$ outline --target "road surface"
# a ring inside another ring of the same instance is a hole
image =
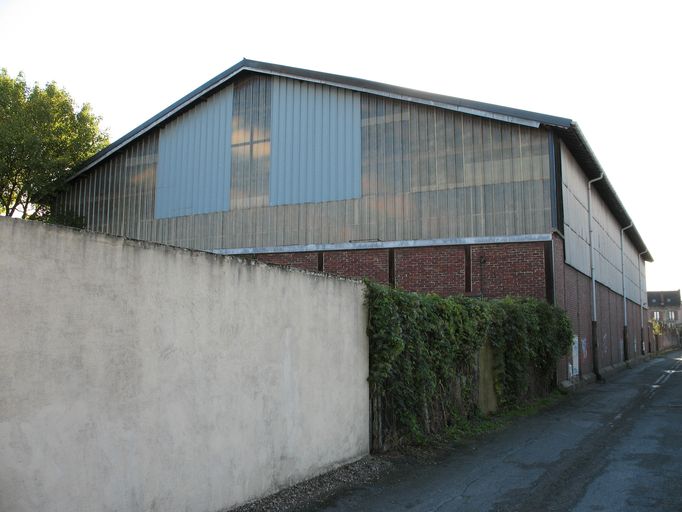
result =
[[[381,512],[402,511],[524,511],[682,511],[682,352],[673,352],[610,376],[605,384],[595,384],[573,394],[556,405],[534,416],[522,419],[502,431],[451,449],[443,459],[434,464],[420,464],[400,468],[381,481],[348,491],[308,510]]]

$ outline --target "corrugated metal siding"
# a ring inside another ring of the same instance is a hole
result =
[[[231,104],[222,91],[214,101],[200,104],[170,124],[163,145],[165,173],[174,180],[156,179],[159,131],[99,165],[74,183],[65,201],[88,217],[88,227],[106,232],[199,249],[247,248],[340,243],[363,240],[422,240],[549,233],[551,229],[548,131],[357,93],[346,94],[325,86],[291,87],[284,78],[276,88],[279,99],[273,99],[272,78],[253,75],[235,84]],[[270,169],[270,161],[284,150],[284,167]],[[204,213],[158,218],[172,213],[172,209]],[[155,208],[156,190],[166,204]],[[298,128],[287,128],[289,120],[296,120]],[[328,126],[336,118],[334,130]],[[231,106],[232,120],[226,114]]]
[[[230,181],[230,148],[233,100],[233,87],[229,86],[203,103],[169,123],[159,131],[159,158],[156,185],[156,197],[155,218],[164,218],[207,213],[217,211],[225,211],[229,209],[229,196],[227,188]]]
[[[231,150],[232,173],[230,184],[230,209],[245,209],[268,206],[269,202],[270,151],[271,111],[271,99],[272,81],[270,77],[254,76],[235,85],[232,125]]]
[[[358,198],[361,194],[361,125],[360,94],[350,91],[313,83],[275,77],[273,81],[272,110],[272,150],[270,184],[270,204],[274,206],[280,205],[324,202]]]
[[[625,245],[624,261],[625,269],[625,279],[627,298],[636,302],[640,296],[638,274],[637,257],[638,253],[633,243],[626,237],[624,237]],[[642,285],[643,296],[646,296],[646,288]],[[644,266],[644,262],[641,263],[642,270]],[[641,283],[645,283],[643,279]],[[644,297],[644,301],[646,301],[646,297]]]
[[[579,165],[566,146],[562,142],[561,149],[563,184],[565,252],[566,262],[586,275],[590,275],[589,222],[587,207],[587,192],[588,180]],[[619,294],[623,294],[623,286],[621,264],[620,225],[594,187],[592,193],[593,234],[595,279]],[[637,302],[639,291],[639,285],[637,265],[638,255],[636,248],[625,236],[624,248],[625,284],[628,298]]]
[[[370,227],[369,238],[379,238],[383,240],[528,234],[549,232],[551,224],[549,166],[549,139],[546,131],[497,122],[431,107],[364,95],[362,103],[363,149],[362,195],[376,200],[376,207],[368,210],[364,220]]]
[[[155,195],[156,169],[158,157],[158,132],[154,132],[109,159],[89,173],[76,180],[68,190],[61,197],[57,208],[62,212],[70,212],[85,219],[88,229],[137,239],[154,240],[153,224]]]

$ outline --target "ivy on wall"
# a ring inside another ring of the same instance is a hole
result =
[[[421,440],[430,434],[440,432],[452,425],[477,414],[478,352],[487,341],[493,349],[495,393],[501,407],[506,408],[546,394],[555,386],[556,365],[560,357],[567,353],[572,337],[569,321],[562,310],[543,301],[529,298],[479,299],[456,296],[446,298],[403,291],[367,281],[366,300],[369,314],[367,331],[370,345],[370,366],[369,379],[374,415],[381,415],[381,421],[373,420],[373,428],[381,430],[382,445]]]

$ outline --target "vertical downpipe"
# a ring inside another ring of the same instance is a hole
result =
[[[588,228],[590,252],[590,268],[592,292],[592,330],[591,328],[592,341],[593,370],[598,380],[603,380],[599,368],[599,345],[597,337],[597,326],[596,283],[594,260],[593,231],[593,227],[591,205],[591,199],[592,183],[604,179],[604,173],[602,172],[599,177],[588,181]]]
[[[640,343],[642,344],[641,351],[642,355],[645,356],[644,333],[644,327],[643,310],[644,302],[642,299],[641,276],[641,267],[640,267],[642,256],[649,251],[643,251],[638,254],[638,285],[639,293],[640,315]]]
[[[624,324],[623,325],[623,357],[625,362],[629,361],[628,333],[627,299],[625,283],[624,254],[624,232],[632,227],[633,223],[631,221],[629,225],[621,229],[620,234],[621,256],[621,267],[622,283]]]
[[[486,262],[484,255],[483,256],[482,252],[479,258],[479,285],[480,297],[483,298],[484,296],[483,282],[484,278],[483,273],[483,267]]]

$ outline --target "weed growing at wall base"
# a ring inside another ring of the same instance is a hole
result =
[[[373,420],[373,429],[380,429],[381,444],[385,446],[405,442],[420,442],[478,415],[478,355],[483,344],[489,343],[493,350],[495,391],[498,403],[504,410],[548,393],[555,387],[556,363],[569,349],[572,335],[569,321],[562,310],[543,301],[529,298],[507,298],[499,300],[476,299],[460,296],[444,297],[402,291],[367,281],[366,299],[369,315],[367,330],[370,344],[370,367],[369,380],[375,416],[380,414],[380,421]]]

